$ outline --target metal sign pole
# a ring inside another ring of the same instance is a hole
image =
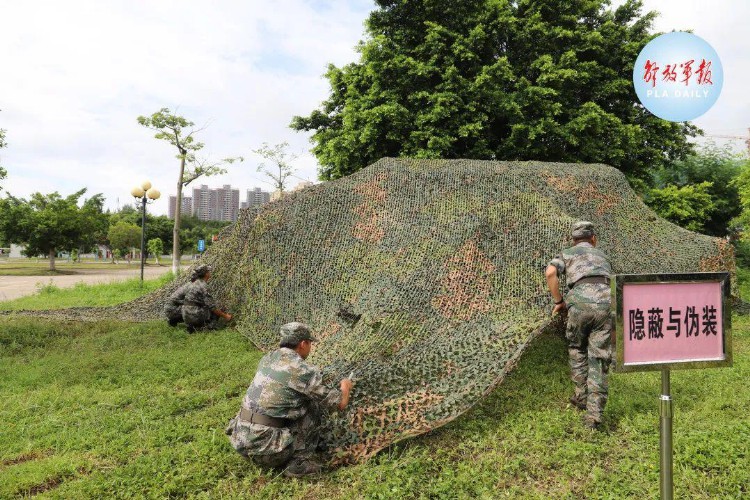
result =
[[[660,498],[663,500],[673,500],[673,466],[672,419],[673,415],[671,394],[670,393],[670,372],[668,368],[662,368],[661,373],[661,385],[662,393],[660,403]]]

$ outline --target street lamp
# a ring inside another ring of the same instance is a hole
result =
[[[144,278],[145,254],[145,224],[146,206],[150,201],[154,201],[160,197],[160,193],[157,189],[153,188],[149,181],[145,181],[139,186],[134,187],[131,191],[132,196],[136,199],[136,206],[141,205],[142,217],[141,257],[141,271],[140,275],[142,283]]]

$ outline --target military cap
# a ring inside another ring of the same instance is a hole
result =
[[[593,223],[586,221],[578,221],[573,225],[572,235],[573,239],[579,239],[590,238],[594,236],[595,232]]]
[[[192,271],[191,276],[191,280],[196,280],[204,277],[207,273],[211,272],[211,267],[206,264],[202,264],[195,267]]]
[[[281,335],[280,344],[288,344],[295,345],[304,340],[314,341],[318,340],[311,335],[309,326],[300,322],[291,322],[281,326],[280,333]]]

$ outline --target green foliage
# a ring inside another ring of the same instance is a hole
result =
[[[148,240],[147,245],[148,253],[152,255],[156,258],[158,264],[158,258],[163,254],[164,250],[164,246],[163,241],[159,238],[156,238]]]
[[[141,228],[133,224],[122,221],[109,227],[108,234],[108,238],[111,248],[118,250],[123,254],[127,253],[133,248],[140,247],[141,235]]]
[[[641,14],[641,1],[630,0],[613,11],[606,0],[567,2],[557,0],[502,2],[491,0],[472,0],[463,2],[424,0],[410,1],[380,0],[366,23],[367,39],[359,45],[360,61],[340,68],[330,65],[326,74],[332,92],[321,108],[304,117],[296,116],[290,126],[296,130],[313,131],[314,152],[321,166],[320,178],[337,179],[364,167],[383,157],[456,158],[605,163],[636,176],[644,176],[646,171],[684,157],[693,148],[687,139],[699,130],[691,124],[666,122],[647,112],[637,100],[632,85],[632,66],[639,52],[654,37],[650,30],[655,13]]]
[[[739,214],[731,221],[730,226],[733,230],[740,232],[741,239],[745,241],[750,241],[750,160],[746,160],[741,163],[739,175],[733,180],[732,185],[737,191],[739,200],[739,204],[741,209]]]
[[[260,163],[256,170],[263,173],[267,176],[272,179],[275,189],[282,193],[286,184],[286,179],[293,174],[295,170],[291,164],[298,156],[288,153],[286,150],[289,145],[286,141],[270,147],[266,142],[258,149],[252,151],[271,163],[273,166],[269,166],[264,163]]]
[[[207,248],[212,244],[212,236],[217,235],[226,227],[232,224],[232,222],[226,221],[213,221],[209,220],[205,221],[194,217],[187,217],[183,216],[180,236],[181,250],[184,253],[197,253],[197,244],[200,239],[205,240]]]
[[[145,236],[147,241],[156,238],[161,239],[164,244],[165,248],[171,248],[173,235],[173,227],[174,221],[165,215],[154,216],[146,212],[146,227]],[[130,206],[126,205],[120,211],[112,213],[109,217],[109,222],[110,226],[114,225],[121,221],[141,227],[141,213]]]
[[[652,173],[653,188],[662,189],[670,185],[680,188],[703,183],[711,183],[706,189],[713,206],[704,219],[698,221],[704,233],[715,236],[726,236],[731,230],[731,220],[740,215],[741,210],[739,189],[743,181],[738,178],[743,171],[743,160],[728,147],[719,147],[712,143],[708,143],[700,148],[695,154],[691,154],[667,167],[659,168]],[[644,200],[651,205],[648,194]]]
[[[34,193],[28,201],[10,196],[0,200],[0,238],[11,243],[19,243],[27,246],[23,253],[28,256],[48,255],[50,259],[50,269],[54,271],[54,258],[57,251],[89,247],[100,238],[107,224],[106,215],[102,212],[104,198],[100,193],[86,200],[79,208],[78,201],[87,189],[83,189],[63,199],[58,192],[46,195]]]
[[[662,217],[686,229],[697,232],[703,232],[705,223],[716,208],[709,192],[713,183],[703,182],[699,184],[680,187],[669,185],[663,188],[651,190],[649,204],[654,211]]]

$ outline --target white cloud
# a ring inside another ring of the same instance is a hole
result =
[[[4,48],[0,76],[0,128],[6,128],[9,147],[2,151],[2,163],[10,172],[3,189],[21,197],[35,191],[71,193],[87,185],[90,194],[103,192],[110,208],[130,202],[130,186],[149,178],[164,196],[152,209],[157,213],[166,213],[168,196],[175,193],[178,162],[170,146],[136,123],[136,117],[169,106],[195,122],[196,126],[209,125],[198,137],[206,144],[205,153],[214,158],[243,155],[247,162],[234,165],[226,175],[201,180],[212,187],[228,183],[242,190],[263,185],[264,177],[254,171],[259,159],[249,151],[266,141],[272,144],[287,140],[298,158],[299,177],[315,180],[317,169],[315,158],[309,152],[308,136],[288,129],[292,116],[309,113],[328,97],[328,82],[322,77],[328,63],[342,65],[358,59],[355,47],[364,34],[363,22],[374,5],[370,0],[342,1],[331,0],[233,1],[211,2],[164,0],[158,2],[73,0],[68,2],[3,2],[0,11],[0,46]],[[715,47],[725,67],[725,86],[718,104],[695,123],[712,133],[745,135],[750,106],[744,84],[750,77],[750,38],[742,36],[750,11],[750,2],[738,0],[712,3],[680,0],[646,0],[646,10],[662,11],[655,28],[664,31],[691,28]]]

